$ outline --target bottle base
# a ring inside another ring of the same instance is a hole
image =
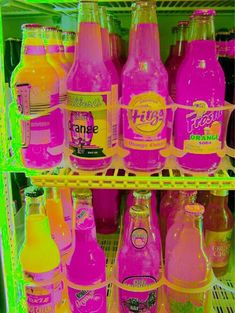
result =
[[[94,171],[105,170],[110,166],[112,162],[112,158],[111,157],[100,160],[86,160],[80,159],[70,156],[70,164],[73,168],[77,170],[88,171]]]

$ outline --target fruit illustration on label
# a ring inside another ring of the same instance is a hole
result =
[[[131,236],[131,241],[135,248],[136,247],[137,249],[141,249],[145,247],[148,241],[148,234],[146,230],[142,228],[137,228],[133,230]]]
[[[89,229],[95,226],[94,221],[91,210],[88,209],[90,208],[81,208],[77,210],[76,215],[76,229],[84,230]]]

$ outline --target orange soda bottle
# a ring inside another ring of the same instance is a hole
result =
[[[231,212],[228,207],[228,191],[224,190],[214,190],[210,192],[210,196],[208,205],[204,214],[204,223],[205,239],[210,259],[211,259],[212,267],[216,276],[221,276],[227,273],[229,258],[231,247],[233,228],[234,223],[233,216]]]
[[[76,33],[72,31],[64,31],[62,34],[64,50],[65,56],[67,60],[70,67],[72,66],[74,59],[75,51],[75,47]]]

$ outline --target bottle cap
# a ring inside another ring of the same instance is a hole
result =
[[[40,24],[33,23],[29,24],[23,24],[21,27],[22,30],[27,29],[42,28],[42,25]]]
[[[32,186],[30,186],[26,188],[24,192],[25,196],[28,197],[35,198],[43,195],[44,193],[44,192],[43,188]]]
[[[193,14],[195,16],[214,16],[216,15],[216,11],[212,9],[197,9],[199,10],[195,10]]]
[[[198,216],[203,214],[205,210],[204,206],[201,205],[197,203],[190,205],[186,205],[184,209],[185,209],[185,212],[189,213],[195,216]]]
[[[59,31],[58,28],[50,26],[47,26],[42,28],[44,29],[42,30],[47,31],[51,31],[58,32]]]
[[[178,27],[185,27],[189,26],[189,21],[180,21],[177,23]]]
[[[142,217],[148,217],[149,215],[149,211],[147,207],[139,205],[135,205],[131,207],[130,210],[130,214],[131,216]]]
[[[152,193],[150,192],[152,191],[146,190],[137,190],[133,192],[134,199],[135,198],[140,199],[138,198],[146,199],[146,200],[151,198]]]
[[[210,193],[215,196],[223,196],[221,197],[225,196],[224,197],[228,195],[228,190],[211,190]]]
[[[83,199],[92,198],[92,193],[90,189],[74,189],[72,193],[73,198],[79,199]]]

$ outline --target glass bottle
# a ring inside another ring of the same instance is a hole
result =
[[[102,49],[101,30],[100,26],[98,6],[97,1],[79,1],[79,18],[78,33],[76,47],[76,57],[69,74],[67,86],[68,86],[68,109],[66,109],[66,143],[69,150],[69,157],[70,163],[73,167],[85,170],[96,170],[103,169],[110,165],[112,158],[111,148],[112,146],[112,119],[111,78],[104,63]]]
[[[205,239],[209,255],[215,275],[220,276],[226,274],[228,267],[229,257],[231,249],[232,237],[234,222],[233,216],[231,212],[228,207],[228,191],[224,190],[212,190],[210,194],[209,202],[204,215],[204,225]]]
[[[190,106],[194,109],[200,107],[200,111],[178,108],[175,113],[174,124],[174,143],[177,149],[186,151],[185,156],[177,157],[177,162],[182,169],[189,173],[196,172],[209,174],[215,171],[220,164],[221,158],[216,152],[223,147],[224,133],[224,115],[223,111],[208,111],[207,108],[222,106],[224,105],[225,89],[225,80],[223,71],[217,59],[214,25],[214,19],[215,11],[211,9],[202,9],[194,11],[193,22],[192,36],[190,39],[190,45],[187,54],[179,69],[176,82],[176,101],[178,104]]]
[[[166,123],[167,117],[166,102],[168,98],[167,77],[166,71],[160,59],[159,46],[159,39],[156,13],[155,2],[137,1],[134,9],[130,34],[130,38],[133,42],[133,46],[130,50],[125,68],[122,75],[122,103],[127,109],[122,109],[123,137],[123,147],[130,153],[124,159],[124,163],[127,168],[134,171],[159,171],[164,167],[165,159],[160,153],[162,149],[166,147],[167,141],[167,130]],[[134,109],[128,109],[130,106]]]

